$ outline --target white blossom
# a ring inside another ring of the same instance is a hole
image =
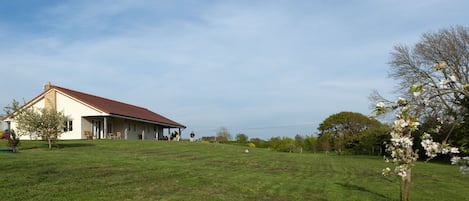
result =
[[[385,107],[385,103],[383,102],[378,102],[376,105],[377,108],[384,108]]]
[[[430,99],[428,98],[424,98],[424,103],[425,105],[429,105],[430,103]]]
[[[461,159],[461,157],[455,156],[451,158],[451,164],[454,165],[458,165]]]
[[[457,82],[457,79],[455,75],[451,75],[450,78],[451,81],[453,82]]]
[[[409,126],[409,122],[403,119],[399,119],[394,121],[394,126],[404,128],[408,126]]]
[[[469,166],[465,165],[461,166],[460,167],[460,172],[463,174],[467,174],[468,171],[469,173]]]
[[[439,152],[442,152],[440,143],[434,142],[430,134],[426,133],[424,133],[421,138],[422,138],[421,144],[424,149],[425,149],[426,153],[426,154],[429,158],[433,158],[436,157]],[[449,149],[448,152],[450,151]]]
[[[396,104],[399,106],[405,106],[407,104],[407,100],[401,97],[398,97],[398,101],[397,99]]]
[[[445,89],[449,87],[447,85],[451,82],[445,79],[442,80],[441,79],[439,83],[440,87],[440,88]]]
[[[406,171],[400,171],[397,173],[399,175],[397,176],[406,177],[407,175]]]
[[[460,153],[458,148],[454,147],[451,147],[450,152],[451,153],[455,154],[456,153]]]

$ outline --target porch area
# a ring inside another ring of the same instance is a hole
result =
[[[171,134],[177,132],[180,137],[183,127],[177,127],[169,125],[137,119],[112,116],[89,116],[87,117],[82,117],[82,139],[104,139],[127,140],[163,140],[170,139]]]

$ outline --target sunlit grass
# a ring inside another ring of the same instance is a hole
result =
[[[18,154],[0,153],[1,171],[0,196],[2,200],[325,200],[399,200],[399,185],[397,178],[382,178],[379,173],[386,165],[381,158],[364,156],[342,156],[319,154],[295,154],[274,152],[267,149],[249,148],[249,153],[244,152],[247,147],[233,145],[183,142],[123,141],[61,141],[59,147],[49,151],[45,142],[31,142],[23,141]],[[469,177],[458,172],[456,167],[442,164],[418,163],[414,170],[414,178],[410,200],[467,200],[469,196],[467,189],[469,185]]]

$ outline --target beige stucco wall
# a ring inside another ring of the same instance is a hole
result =
[[[62,93],[58,92],[56,96],[57,104],[57,110],[62,112],[73,121],[73,130],[68,132],[64,132],[60,138],[61,139],[85,139],[84,135],[83,130],[87,128],[92,126],[91,125],[87,126],[90,122],[81,122],[85,120],[81,116],[94,116],[102,114],[98,111],[89,107],[83,103],[80,102]]]

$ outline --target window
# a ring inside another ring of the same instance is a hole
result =
[[[63,130],[64,132],[73,131],[73,121],[65,121],[64,124],[64,128]]]

